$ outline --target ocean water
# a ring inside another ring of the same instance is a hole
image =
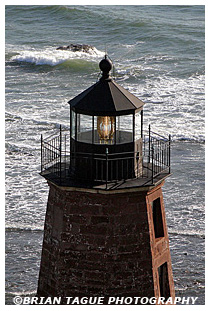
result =
[[[6,113],[6,214],[6,304],[13,304],[13,297],[17,295],[34,296],[37,288],[48,188],[46,181],[40,177],[40,134],[46,136],[58,130],[60,123],[64,128],[69,126],[69,100],[97,81],[99,74],[98,64],[104,55],[106,49],[114,65],[113,75],[118,83],[137,96],[146,103],[144,107],[144,126],[146,130],[150,122],[153,131],[165,135],[172,134],[172,176],[167,179],[163,190],[169,235],[176,295],[182,297],[192,296],[198,297],[197,304],[205,304],[204,256],[205,226],[204,185],[204,155],[205,143],[204,122],[205,106],[204,19],[204,6],[163,6],[81,6],[12,6],[6,6],[6,45],[5,49],[6,95],[5,109]],[[71,43],[89,44],[95,47],[92,53],[57,51],[56,47]]]

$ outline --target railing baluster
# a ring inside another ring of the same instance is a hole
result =
[[[151,145],[150,147],[151,141],[150,143],[151,138],[150,135],[151,137],[150,130],[150,123],[149,126],[148,133],[149,137],[149,141],[148,148],[149,148],[148,153],[149,153],[148,158],[148,163],[150,163],[150,151]]]
[[[62,172],[62,135],[61,124],[60,126],[60,135],[59,139],[60,149],[59,147],[60,152],[59,165],[59,172],[60,184],[61,186],[61,182],[62,174],[61,176]]]
[[[95,158],[96,170],[96,180],[98,180],[98,165],[97,164],[98,160],[96,159]]]
[[[103,159],[101,159],[101,181],[103,181]]]
[[[55,138],[52,140],[51,149],[52,161],[54,161],[55,155]]]
[[[127,180],[129,176],[128,171],[129,173],[129,162],[128,164],[129,160],[127,157],[127,167],[126,165],[127,171]]]
[[[53,149],[54,156],[53,160],[54,166],[54,172],[56,175],[56,171],[57,165],[56,163],[58,162],[54,161],[55,157],[56,143],[56,137],[53,141],[53,147],[52,145]]]
[[[157,163],[156,172],[157,174],[160,170],[161,158],[161,147],[160,140],[158,140],[157,145],[158,145],[157,150],[158,148],[158,159]]]
[[[153,185],[153,179],[154,175],[153,177],[154,173],[154,166],[153,168],[154,162],[154,147],[152,144],[152,177],[151,180]]]
[[[108,178],[108,148],[106,148],[106,188],[107,190]]]
[[[116,166],[116,180],[118,180],[118,176],[119,178],[118,173],[119,169],[118,171],[119,161],[117,160],[115,160]]]
[[[54,139],[53,154],[53,161],[55,164],[55,172],[57,175],[58,177],[58,166],[57,164],[58,162],[56,154],[57,151],[56,151],[58,148],[58,137]]]
[[[41,173],[43,170],[43,136],[41,133]]]
[[[163,160],[163,148],[162,151],[162,171],[164,169]]]
[[[170,164],[170,155],[171,157],[170,150],[171,140],[171,136],[169,133],[169,175],[171,171]]]
[[[111,159],[110,162],[110,167],[111,177],[111,181],[113,181],[113,159]]]
[[[46,149],[46,159],[48,163],[51,162],[51,157],[52,149],[51,151],[52,147],[52,144],[48,144],[45,149]],[[49,151],[47,154],[47,150],[49,150]]]
[[[64,176],[66,180],[66,133],[64,136]]]
[[[86,163],[86,167],[90,167],[88,165],[88,157],[84,159],[87,161],[85,161]],[[85,178],[87,181],[88,177],[88,170],[86,170],[86,178]],[[82,161],[80,162],[83,162],[83,158]]]
[[[160,171],[161,157],[161,143],[159,139],[158,144],[158,156],[157,169],[156,173],[158,173]]]

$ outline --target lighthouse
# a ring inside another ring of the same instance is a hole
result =
[[[169,242],[162,189],[166,178],[171,174],[170,165],[170,134],[166,137],[158,134],[156,128],[148,126],[146,132],[144,128],[143,111],[144,103],[113,80],[110,75],[112,64],[107,55],[100,62],[101,77],[96,83],[69,101],[70,113],[70,122],[69,131],[60,128],[60,132],[47,138],[41,135],[41,174],[47,181],[49,188],[49,193],[46,214],[37,295],[41,297],[61,297],[64,305],[66,296],[81,299],[85,297],[101,297],[103,304],[108,304],[110,297],[163,297],[162,303],[175,296]]]

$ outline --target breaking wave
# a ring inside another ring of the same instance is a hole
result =
[[[56,48],[46,48],[48,49],[38,50],[27,50],[21,51],[17,54],[11,57],[11,61],[16,62],[21,62],[33,64],[37,65],[41,65],[56,66],[65,63],[70,65],[74,65],[82,66],[88,62],[92,62],[100,57],[104,57],[104,52],[100,51],[95,48],[91,49],[87,52],[76,52],[70,51],[56,50]],[[81,60],[78,63],[77,60]],[[72,62],[76,60],[76,63]]]
[[[168,232],[171,235],[176,235],[193,236],[198,237],[205,238],[205,234],[204,231],[186,230],[173,230],[169,229]]]

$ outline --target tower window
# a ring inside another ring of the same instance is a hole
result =
[[[159,267],[158,268],[159,281],[160,289],[160,297],[164,297],[167,300],[170,296],[170,289],[169,284],[168,271],[167,262],[166,262]]]
[[[152,202],[152,210],[153,218],[154,228],[155,238],[165,237],[164,236],[163,222],[162,218],[161,205],[160,198],[158,198]]]

